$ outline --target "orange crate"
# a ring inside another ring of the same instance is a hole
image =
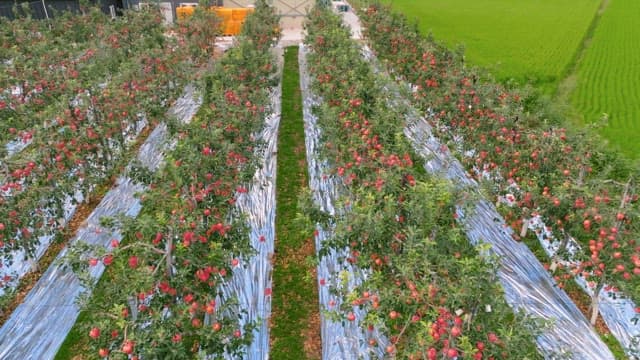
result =
[[[176,8],[176,15],[178,19],[183,20],[193,15],[195,8],[194,6],[181,6]]]
[[[237,21],[244,21],[248,13],[248,9],[246,8],[233,8],[232,11],[232,20]]]
[[[221,18],[223,22],[226,22],[232,20],[233,13],[233,9],[229,8],[215,8],[214,11],[215,12],[217,16]]]
[[[240,33],[242,22],[240,21],[227,21],[223,23],[223,35],[237,35]]]

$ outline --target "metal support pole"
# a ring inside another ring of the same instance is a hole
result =
[[[45,2],[45,0],[41,0],[43,7],[45,15],[47,20],[49,20],[49,17]]]

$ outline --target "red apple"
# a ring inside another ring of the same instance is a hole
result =
[[[137,268],[138,264],[138,258],[135,256],[131,256],[128,261],[128,263],[129,267],[133,269]]]
[[[202,321],[198,318],[193,318],[191,322],[191,323],[194,328],[198,328],[201,327],[202,323]]]
[[[437,350],[435,348],[431,347],[430,349],[429,347],[428,353],[427,355],[429,360],[436,360],[437,358]]]
[[[158,232],[155,237],[153,241],[153,244],[157,245],[158,244],[159,244],[162,238],[162,233]]]
[[[497,343],[499,340],[499,339],[495,333],[491,332],[492,333],[489,333],[487,337],[488,337],[489,342],[493,343]]]
[[[450,358],[454,358],[458,356],[458,351],[456,349],[452,348],[451,348],[447,350],[447,356]]]
[[[123,353],[127,354],[128,355],[132,353],[134,348],[134,346],[133,342],[129,341],[127,341],[123,344],[122,349]]]
[[[451,328],[451,334],[453,337],[457,337],[461,335],[461,329],[459,327],[455,326]]]
[[[351,321],[355,321],[356,317],[354,313],[353,312],[349,312],[347,316],[347,320]]]

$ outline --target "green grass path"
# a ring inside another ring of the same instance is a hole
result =
[[[312,240],[302,237],[292,221],[296,216],[299,193],[309,184],[305,156],[304,129],[302,111],[302,101],[299,82],[298,55],[298,47],[285,48],[285,59],[282,84],[282,115],[279,129],[276,190],[276,234],[275,247],[276,251],[273,278],[273,295],[271,329],[271,348],[270,359],[319,359],[319,309],[314,269],[305,259],[309,256],[313,256],[315,252]]]

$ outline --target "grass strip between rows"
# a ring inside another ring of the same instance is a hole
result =
[[[312,240],[301,235],[293,220],[298,212],[298,196],[308,183],[308,176],[305,155],[304,133],[298,62],[298,47],[285,48],[285,60],[282,84],[282,114],[279,132],[276,200],[277,205],[276,220],[276,251],[273,278],[274,287],[273,302],[271,359],[306,359],[319,358],[319,317],[316,285],[313,265],[304,260],[315,253]]]

